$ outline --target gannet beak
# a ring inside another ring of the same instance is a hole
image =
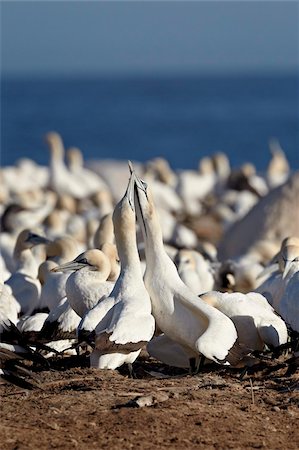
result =
[[[274,263],[276,264],[272,264],[266,267],[258,274],[257,279],[263,278],[263,277],[272,273],[278,269],[278,263]]]
[[[140,189],[146,194],[147,184],[143,181],[137,176],[132,163],[129,159],[128,164],[131,175],[134,175],[135,183],[136,187]]]
[[[135,172],[131,172],[131,176],[130,177],[125,195],[133,212],[135,212],[134,197],[135,176]]]
[[[44,237],[34,233],[30,233],[27,239],[26,238],[26,242],[28,242],[34,245],[44,244],[48,244],[52,242],[48,239]]]
[[[285,260],[285,264],[284,273],[283,271],[282,279],[285,279],[290,269],[293,262],[293,260]]]
[[[75,260],[68,262],[56,267],[51,270],[51,272],[60,272],[77,271],[87,266],[88,265],[87,263],[79,262]]]

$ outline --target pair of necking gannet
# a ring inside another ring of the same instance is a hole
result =
[[[146,264],[145,285],[150,295],[152,306],[152,311],[159,329],[165,333],[169,338],[183,346],[193,357],[200,354],[218,363],[233,364],[242,357],[243,352],[237,343],[237,333],[233,322],[221,312],[202,301],[183,283],[178,274],[174,264],[166,253],[163,244],[162,233],[149,187],[136,176],[135,189],[135,201],[137,213],[137,218],[142,230],[145,243]]]

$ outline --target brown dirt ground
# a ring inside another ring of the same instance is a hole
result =
[[[240,371],[213,365],[191,377],[179,370],[171,369],[148,358],[140,358],[135,364],[137,379],[129,378],[125,367],[119,371],[101,371],[89,369],[86,357],[81,357],[79,368],[77,360],[69,358],[52,363],[52,369],[34,374],[39,381],[38,386],[31,390],[18,387],[3,381],[0,385],[1,406],[0,411],[0,450],[27,449],[131,449],[191,449],[195,448],[212,449],[247,449],[255,448],[278,449],[299,449],[298,419],[299,415],[299,370],[289,364],[286,357],[266,362],[240,380]],[[138,397],[149,402],[151,406],[138,407],[134,401]],[[157,378],[158,371],[162,374],[165,378]]]

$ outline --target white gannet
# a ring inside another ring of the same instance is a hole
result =
[[[153,336],[155,327],[155,322],[151,312],[151,302],[147,291],[144,285],[139,257],[137,249],[134,198],[135,173],[130,178],[126,193],[120,202],[116,205],[113,215],[116,242],[121,264],[121,272],[113,290],[109,297],[100,302],[99,307],[105,308],[106,304],[113,306],[100,321],[95,330],[95,349],[91,356],[91,366],[103,369],[115,369],[125,363],[132,364],[138,356],[142,348]]]
[[[70,305],[79,316],[82,317],[97,304],[100,299],[109,295],[114,286],[114,282],[107,280],[111,271],[111,266],[109,258],[100,250],[96,249],[91,249],[81,254],[71,261],[54,268],[52,272],[71,272],[66,280],[65,290],[68,301]]]
[[[78,199],[88,196],[90,192],[82,182],[81,178],[69,171],[64,162],[64,146],[60,135],[55,132],[48,132],[45,138],[50,150],[50,172],[49,185],[57,194],[66,194]]]
[[[200,253],[195,251],[189,250],[181,250],[178,251],[174,261],[177,267],[179,275],[182,280],[193,292],[197,294],[204,293],[213,289],[214,285],[214,280],[211,268],[209,264],[203,257]]]
[[[277,347],[287,342],[288,335],[285,323],[275,312],[264,297],[260,294],[253,292],[243,294],[238,292],[232,293],[224,293],[213,291],[200,296],[206,303],[216,308],[224,314],[231,318],[234,323],[237,330],[239,342],[252,350],[263,350],[265,344],[270,347]]]
[[[241,350],[236,343],[237,333],[234,324],[229,318],[201,300],[183,283],[178,274],[175,266],[166,253],[163,246],[162,232],[157,217],[150,189],[140,180],[136,177],[138,187],[135,190],[136,197],[135,201],[138,221],[141,226],[145,242],[146,263],[145,284],[150,295],[153,313],[158,327],[171,339],[196,353],[200,353],[209,359],[219,363],[235,363],[240,357]]]
[[[69,276],[71,272],[65,273],[53,273],[52,269],[57,268],[57,263],[51,260],[47,260],[39,266],[38,277],[41,283],[41,292],[40,296],[38,309],[42,311],[50,311],[55,308],[66,295],[66,283]]]
[[[30,315],[38,306],[41,287],[39,280],[37,279],[38,267],[37,263],[31,251],[33,246],[41,244],[48,244],[49,240],[29,230],[24,230],[19,234],[14,251],[14,258],[16,262],[16,270],[6,282],[11,288],[14,296],[21,306],[21,311],[23,314]]]
[[[66,355],[75,355],[76,351],[73,347],[76,341],[76,332],[75,328],[71,329],[69,324],[78,325],[79,320],[69,306],[55,309],[53,311],[59,311],[60,315],[56,316],[57,322],[52,321],[54,313],[52,312],[50,319],[48,313],[37,313],[32,316],[23,316],[16,325],[18,329],[24,338],[26,343],[30,345],[30,347],[39,347],[44,351],[46,351],[45,357],[48,358],[54,356],[58,352],[62,352]],[[52,332],[53,341],[49,340]],[[59,319],[62,323],[64,319],[64,324],[59,324]],[[67,328],[68,326],[70,329],[70,333]],[[61,312],[63,308],[65,308],[63,312]],[[64,331],[66,334],[62,335]],[[60,303],[64,304],[64,301]]]
[[[149,180],[150,179],[155,179],[174,188],[175,188],[177,181],[177,177],[175,173],[171,168],[168,161],[160,156],[149,161],[145,164],[144,177]]]
[[[59,304],[58,306],[51,311],[46,319],[40,332],[40,336],[43,338],[44,342],[56,341],[65,340],[69,340],[69,344],[74,343],[73,339],[76,339],[76,331],[81,319],[71,307],[68,302],[66,297]]]
[[[79,254],[77,243],[72,237],[68,236],[58,237],[47,245],[46,252],[47,260],[39,266],[39,278],[42,283],[42,287],[40,295],[39,309],[43,310],[46,309],[51,310],[56,307],[59,303],[66,295],[65,288],[66,282],[70,273],[55,273],[52,271],[56,266],[72,259]]]

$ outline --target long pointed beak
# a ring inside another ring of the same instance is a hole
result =
[[[136,187],[140,189],[146,194],[146,192],[147,184],[143,181],[137,176],[132,163],[131,161],[128,161],[128,164],[131,175],[134,175],[135,183]]]
[[[51,243],[52,242],[48,239],[42,236],[33,233],[28,237],[27,242],[29,242],[34,245],[47,244]]]
[[[133,212],[135,212],[134,197],[135,176],[135,172],[131,172],[131,176],[130,177],[125,195],[128,200],[128,201]]]
[[[291,267],[293,261],[291,260],[285,260],[285,266],[284,271],[282,277],[282,279],[285,279]]]
[[[77,262],[74,260],[69,262],[68,262],[56,267],[51,270],[51,272],[64,272],[73,271],[77,271],[85,267],[86,267],[87,264]]]

